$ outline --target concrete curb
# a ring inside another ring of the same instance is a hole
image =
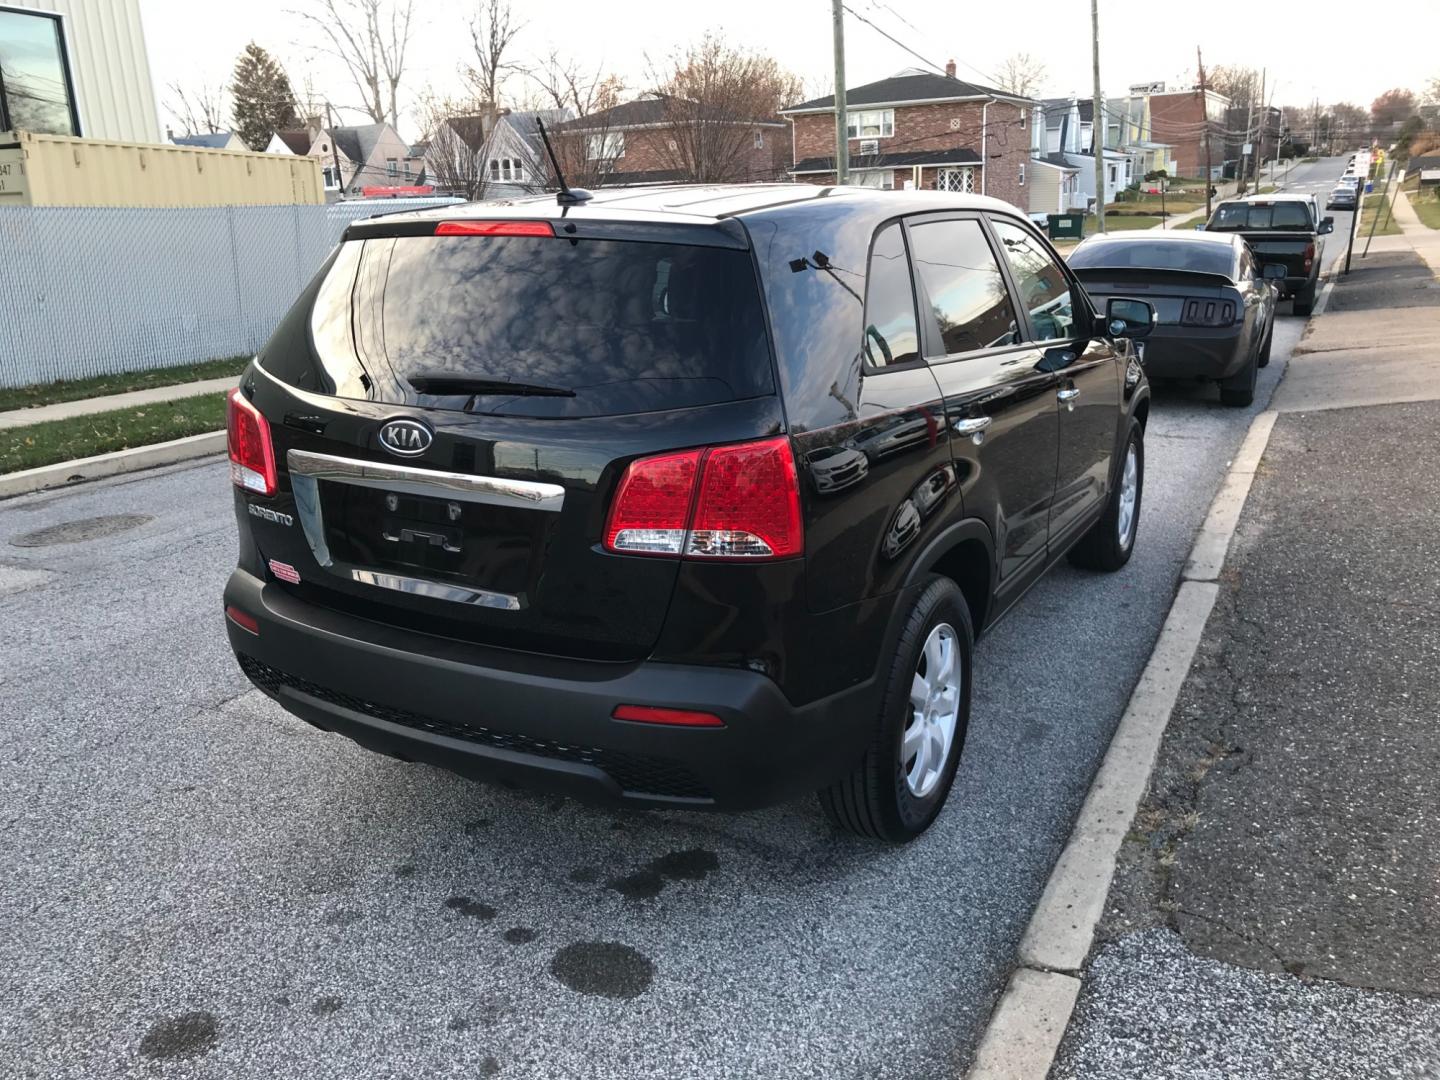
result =
[[[161,466],[226,452],[227,432],[217,431],[188,437],[40,467],[0,476],[0,499]]]
[[[1048,880],[1018,949],[1018,965],[982,1036],[968,1080],[1044,1080],[1053,1064],[1082,984],[1080,976],[1107,899],[1121,845],[1145,794],[1167,724],[1219,593],[1218,578],[1255,475],[1271,435],[1278,414],[1268,409],[1256,416],[1211,505],[1182,574],[1180,585],[1150,658],[1139,679],[1081,809],[1071,835]]]

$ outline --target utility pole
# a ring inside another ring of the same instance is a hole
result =
[[[1197,44],[1197,65],[1201,98],[1201,106],[1202,120],[1204,124],[1205,168],[1204,182],[1206,195],[1206,215],[1208,220],[1212,212],[1212,167],[1210,129],[1208,113],[1208,96],[1204,66],[1200,48]]]
[[[835,91],[834,97],[836,130],[836,185],[844,185],[848,179],[849,167],[844,46],[843,15],[843,0],[832,0],[833,20],[834,71]]]
[[[1242,146],[1241,167],[1238,171],[1237,176],[1239,187],[1239,193],[1246,193],[1249,189],[1250,168],[1253,157],[1254,144],[1252,130],[1254,107],[1254,87],[1251,83],[1248,104],[1244,138],[1245,142]]]
[[[1098,233],[1105,233],[1105,199],[1106,193],[1104,151],[1104,119],[1100,69],[1099,44],[1098,0],[1091,0],[1092,16],[1093,107],[1092,124],[1092,149],[1095,161],[1094,165],[1096,185],[1096,220]]]
[[[335,183],[339,192],[338,198],[343,199],[345,191],[345,184],[341,173],[338,147],[333,132],[335,126],[331,106],[327,99],[326,104],[326,113],[327,125],[326,132],[330,141],[333,155]]]
[[[1262,178],[1263,170],[1263,150],[1265,129],[1268,122],[1269,107],[1265,99],[1266,77],[1266,69],[1262,69],[1262,78],[1259,103],[1259,110],[1260,116],[1256,139],[1255,167],[1254,172],[1254,190],[1258,193]]]

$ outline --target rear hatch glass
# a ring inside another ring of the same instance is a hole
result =
[[[599,545],[607,508],[620,474],[633,458],[689,447],[759,438],[783,427],[760,291],[750,252],[736,247],[591,238],[376,236],[344,242],[259,355],[255,402],[270,420],[283,496],[295,501],[296,529],[252,525],[263,554],[299,569],[300,583],[280,583],[317,603],[447,636],[529,650],[619,660],[643,657],[658,637],[679,567],[676,561],[608,554]],[[422,425],[430,439],[389,445],[380,431],[397,419]]]

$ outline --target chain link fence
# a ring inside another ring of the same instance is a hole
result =
[[[443,199],[344,202],[323,206],[275,206],[166,209],[98,207],[0,207],[0,247],[7,264],[0,296],[0,386],[8,387],[157,368],[255,352],[260,347],[352,220],[451,202]]]

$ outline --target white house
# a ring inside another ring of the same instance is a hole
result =
[[[1077,170],[1074,182],[1076,192],[1086,205],[1093,203],[1096,193],[1095,163],[1091,147],[1093,135],[1093,100],[1078,100],[1074,96],[1067,98],[1046,99],[1042,103],[1045,116],[1043,146],[1032,139],[1032,157],[1038,153],[1043,157]],[[1104,198],[1107,204],[1115,201],[1117,195],[1132,183],[1133,163],[1128,155],[1115,150],[1103,149],[1105,171]]]
[[[373,124],[348,127],[324,128],[313,118],[305,129],[273,132],[264,152],[316,157],[321,165],[324,189],[332,202],[342,196],[361,196],[367,187],[392,187],[413,185],[421,182],[425,171],[424,162],[413,155],[411,149],[388,124]]]
[[[542,190],[549,172],[537,121],[543,121],[549,129],[572,118],[569,110],[516,111],[504,107],[498,111],[452,116],[441,123],[450,130],[443,138],[432,131],[425,145],[425,157],[429,172],[436,183],[457,185],[460,180],[473,187],[476,198],[514,198]],[[439,155],[469,155],[469,162],[459,159],[447,163]]]
[[[163,143],[138,0],[0,0],[0,130],[18,129],[41,133],[130,142]]]

